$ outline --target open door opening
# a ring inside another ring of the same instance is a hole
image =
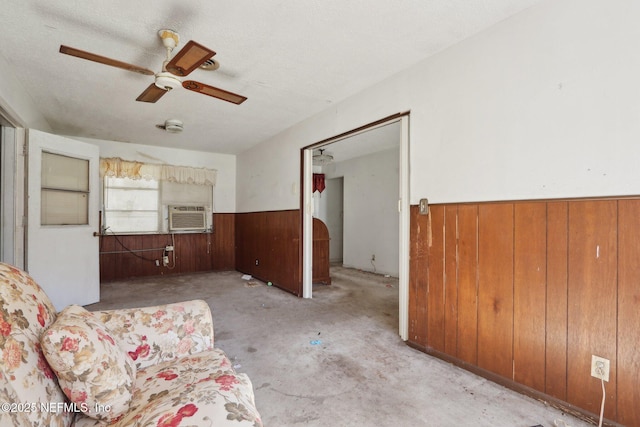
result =
[[[312,176],[314,171],[313,158],[314,149],[327,146],[367,132],[393,124],[395,129],[396,137],[399,141],[399,147],[396,152],[395,166],[390,166],[398,170],[397,203],[397,217],[393,218],[396,225],[391,239],[397,239],[397,250],[393,256],[397,261],[397,273],[399,281],[399,335],[406,340],[408,335],[408,300],[409,202],[408,192],[409,182],[408,167],[409,163],[408,142],[408,132],[409,118],[408,114],[402,114],[384,119],[358,129],[304,148],[302,152],[302,207],[301,211],[303,228],[302,233],[302,259],[303,285],[302,294],[304,298],[311,298],[313,294],[313,285],[311,272],[313,268],[313,242],[312,226],[314,213],[318,213],[314,201],[312,182]],[[376,258],[361,247],[359,257],[363,258],[363,252],[367,253],[366,260],[354,258],[347,263],[359,268],[357,262],[371,263],[376,273]],[[375,206],[373,206],[370,215],[376,216]],[[343,145],[350,146],[349,142]]]

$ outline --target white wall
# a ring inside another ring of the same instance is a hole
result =
[[[326,189],[321,196],[316,192],[314,195],[314,206],[318,207],[318,214],[314,216],[322,220],[325,224],[328,230],[330,239],[329,244],[329,262],[343,262],[344,208],[344,180],[342,176],[338,178],[327,178],[325,181],[326,185]]]
[[[214,212],[227,213],[235,212],[236,206],[236,190],[235,186],[236,180],[236,156],[227,154],[220,154],[161,147],[154,147],[138,144],[124,143],[93,139],[82,138],[81,140],[99,146],[101,157],[119,157],[128,160],[159,164],[164,163],[174,165],[213,169],[217,170],[217,181],[214,193]]]
[[[295,126],[238,156],[237,202],[238,212],[299,208],[300,148],[395,113],[410,110],[410,202],[416,205],[421,197],[428,197],[431,203],[638,194],[640,190],[640,173],[637,166],[640,152],[640,3],[634,0],[549,0],[531,8],[396,75]]]
[[[343,194],[344,203],[343,266],[390,275],[397,277],[399,270],[399,219],[398,208],[399,186],[399,149],[392,149],[324,166],[326,179],[344,177]],[[372,255],[375,255],[375,263],[371,262]]]

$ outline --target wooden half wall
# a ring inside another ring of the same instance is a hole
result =
[[[235,213],[215,213],[213,217],[213,231],[209,233],[194,233],[174,234],[175,246],[175,267],[173,267],[173,254],[169,254],[170,262],[169,267],[164,267],[161,262],[163,253],[162,248],[172,244],[172,236],[167,234],[114,235],[108,234],[100,237],[100,281],[105,282],[142,277],[210,271],[235,270]],[[160,260],[160,266],[156,265],[155,260]]]
[[[602,392],[600,380],[590,376],[591,357],[596,354],[611,361],[610,381],[606,383],[605,418],[623,425],[640,425],[640,295],[640,198],[619,199],[503,202],[490,203],[431,205],[429,215],[420,215],[416,205],[411,208],[409,340],[411,345],[504,383],[522,391],[529,391],[592,414],[599,414]]]
[[[300,210],[287,210],[283,211],[267,211],[236,214],[236,269],[266,282],[270,282],[275,285],[300,297],[302,293],[302,272],[301,247],[300,240],[302,231]],[[329,234],[326,226],[321,220],[313,218],[313,261],[312,278],[314,283],[331,284],[329,266]]]
[[[246,273],[297,295],[301,296],[302,266],[300,252],[301,220],[300,210],[287,210],[249,213],[213,214],[213,233],[188,233],[171,235],[167,234],[111,235],[100,236],[100,280],[104,282],[142,277],[210,271],[235,270]],[[318,219],[313,218],[313,283],[331,284],[329,262],[329,235],[326,225]],[[169,254],[170,260],[169,267],[162,266],[163,248],[173,243],[175,247],[176,261],[173,267],[173,254]],[[160,260],[160,266],[156,265],[155,260]]]
[[[271,282],[281,288],[298,295],[301,282],[300,243],[301,224],[299,210],[287,210],[285,211],[274,211],[243,213],[236,214],[236,269],[266,282]]]

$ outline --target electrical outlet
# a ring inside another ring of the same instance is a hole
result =
[[[424,198],[419,200],[419,214],[422,215],[428,215],[429,213],[429,208],[428,199]]]
[[[167,256],[163,256],[162,262],[163,260],[163,266],[168,266],[169,262],[169,257]]]
[[[609,382],[610,360],[594,355],[592,355],[591,368],[591,376]]]
[[[372,254],[371,259],[371,261],[375,261],[375,254]]]
[[[255,261],[255,265],[258,266],[259,265],[259,261],[257,258]]]

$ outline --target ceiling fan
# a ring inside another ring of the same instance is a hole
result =
[[[170,55],[179,42],[179,34],[170,30],[160,30],[158,33],[166,50],[166,59],[163,64],[162,71],[157,73],[145,68],[81,50],[63,45],[60,46],[60,53],[65,54],[111,66],[146,75],[155,75],[155,81],[138,96],[137,101],[155,103],[167,92],[179,86],[192,91],[237,104],[244,102],[247,98],[237,94],[192,80],[181,81],[181,77],[185,77],[200,66],[208,62],[217,53],[191,39],[172,59]]]

